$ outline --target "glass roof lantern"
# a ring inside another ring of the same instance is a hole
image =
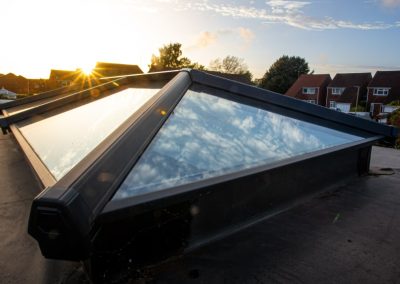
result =
[[[43,185],[43,190],[33,201],[29,224],[29,232],[38,242],[44,257],[71,260],[84,260],[96,255],[96,259],[114,257],[117,250],[135,258],[140,264],[141,251],[156,247],[165,252],[163,256],[189,250],[238,230],[292,206],[299,200],[325,190],[335,183],[364,174],[368,171],[371,147],[376,141],[397,135],[396,129],[297,100],[279,94],[196,70],[180,70],[119,77],[79,89],[59,90],[3,105],[0,121],[4,133],[11,130]]]

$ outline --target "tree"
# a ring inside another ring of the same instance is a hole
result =
[[[248,66],[245,64],[243,59],[233,56],[229,56],[229,55],[222,59],[218,58],[210,62],[209,67],[210,70],[215,71],[232,74],[240,74],[246,76],[250,81],[252,77],[252,75],[248,69]]]
[[[288,90],[301,74],[308,74],[310,71],[308,64],[303,57],[291,56],[284,55],[274,62],[273,64],[260,80],[259,87],[283,94]]]
[[[159,57],[153,54],[151,60],[150,68],[149,72],[168,70],[184,68],[204,69],[203,65],[196,63],[192,63],[190,59],[182,56],[183,53],[181,49],[182,45],[179,43],[171,43],[160,48],[159,49]]]

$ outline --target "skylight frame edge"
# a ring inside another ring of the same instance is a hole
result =
[[[233,93],[246,97],[294,110],[294,111],[306,113],[317,117],[336,122],[336,123],[348,126],[372,133],[383,135],[390,138],[398,136],[398,131],[396,128],[381,124],[358,117],[353,117],[337,111],[326,108],[322,106],[310,104],[284,95],[239,82],[231,80],[196,70],[190,69],[191,77],[194,83],[197,83],[223,90],[228,90]]]
[[[261,165],[222,175],[210,178],[176,186],[163,190],[151,192],[141,195],[134,196],[116,200],[110,200],[106,205],[99,216],[98,215],[99,220],[104,219],[113,218],[112,215],[123,215],[125,211],[135,212],[139,214],[151,209],[148,204],[164,199],[172,199],[180,195],[190,195],[190,193],[195,194],[206,187],[230,182],[236,179],[243,178],[250,175],[255,175],[294,164],[303,162],[310,159],[320,157],[331,154],[338,151],[347,150],[356,150],[373,144],[377,141],[381,140],[384,136],[378,135],[339,145],[315,151],[292,157],[265,165]]]
[[[22,134],[14,124],[10,125],[10,129],[16,141],[23,153],[30,166],[33,170],[34,174],[37,178],[43,188],[49,187],[55,184],[57,181],[40,158],[32,147]]]

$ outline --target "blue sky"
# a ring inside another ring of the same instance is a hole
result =
[[[230,1],[208,0],[195,1],[173,0],[149,0],[145,1],[131,0],[1,0],[0,5],[4,21],[9,29],[2,31],[2,39],[8,42],[0,54],[0,73],[12,72],[32,77],[47,77],[51,68],[73,69],[93,64],[97,61],[105,61],[138,64],[146,71],[152,55],[161,45],[172,42],[179,42],[183,44],[184,55],[207,66],[211,60],[231,55],[243,58],[256,78],[261,76],[277,58],[284,54],[304,57],[316,73],[359,72],[400,69],[400,0],[361,0],[357,1],[329,0],[288,1],[282,0],[252,1],[242,0]]]

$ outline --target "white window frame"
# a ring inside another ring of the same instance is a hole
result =
[[[373,88],[373,95],[376,96],[388,96],[390,88]]]
[[[317,88],[315,87],[303,87],[302,90],[303,94],[314,95],[317,93]]]
[[[308,103],[315,104],[316,104],[316,100],[302,100]]]
[[[330,89],[332,90],[331,91],[332,95],[341,95],[343,92],[345,88],[341,88],[335,87]]]
[[[334,109],[336,109],[336,101],[332,101],[332,99],[329,103],[329,108]]]

